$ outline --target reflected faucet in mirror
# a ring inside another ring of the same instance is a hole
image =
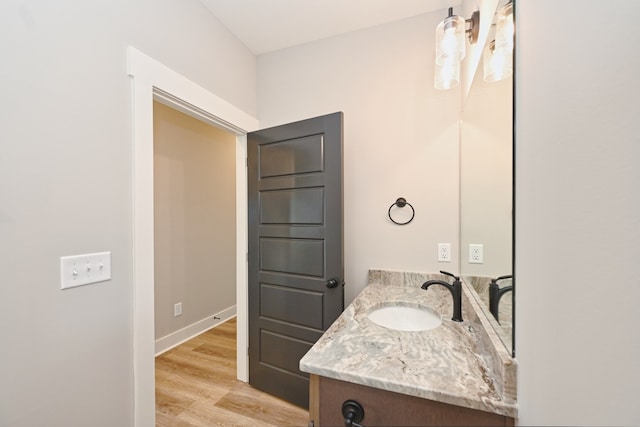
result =
[[[505,293],[513,290],[513,285],[509,285],[502,288],[499,287],[498,281],[514,278],[512,275],[505,275],[492,279],[489,288],[489,308],[491,313],[498,322],[500,322],[499,317],[499,306],[500,300]]]
[[[462,304],[462,284],[459,277],[445,271],[440,271],[440,273],[451,277],[454,279],[453,283],[451,284],[445,281],[439,280],[430,280],[424,283],[421,287],[422,289],[426,290],[432,285],[440,285],[445,287],[451,292],[453,299],[453,313],[452,320],[458,322],[463,322],[461,310]]]

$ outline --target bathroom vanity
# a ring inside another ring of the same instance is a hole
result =
[[[359,424],[366,426],[389,426],[393,425],[410,426],[514,426],[514,418],[488,412],[447,404],[432,400],[420,398],[320,376],[311,375],[311,391],[310,398],[314,400],[313,404],[310,408],[310,417],[314,422],[314,426],[340,426],[345,424],[342,408],[345,401],[353,400],[362,405],[365,417]]]
[[[371,270],[369,274],[369,284],[300,361],[301,370],[310,373],[310,417],[315,425],[344,425],[343,404],[349,400],[357,402],[364,409],[364,420],[355,422],[364,426],[387,425],[512,425],[518,413],[515,392],[515,362],[499,340],[467,287],[463,284],[462,312],[463,322],[452,322],[452,295],[444,286],[432,287],[426,291],[419,288],[426,280],[447,280],[443,275]],[[440,324],[425,330],[411,331],[392,329],[378,325],[369,318],[369,312],[384,306],[419,308],[435,313],[442,319]]]

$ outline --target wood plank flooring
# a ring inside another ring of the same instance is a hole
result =
[[[258,390],[245,383],[236,380],[236,319],[234,318],[157,357],[155,373],[156,377],[156,425],[161,427],[214,426],[307,426],[309,418],[307,410],[303,409]]]

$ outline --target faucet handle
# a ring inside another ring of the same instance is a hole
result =
[[[505,276],[500,276],[496,278],[492,279],[491,280],[492,283],[496,283],[501,280],[510,279],[514,278],[513,277],[512,275],[503,275]]]
[[[444,271],[441,270],[440,273],[451,277],[456,281],[460,281],[460,277],[454,275],[454,274]]]

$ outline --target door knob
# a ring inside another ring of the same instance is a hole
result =
[[[333,289],[334,288],[338,287],[339,283],[339,280],[336,278],[330,278],[326,283],[327,288]]]

